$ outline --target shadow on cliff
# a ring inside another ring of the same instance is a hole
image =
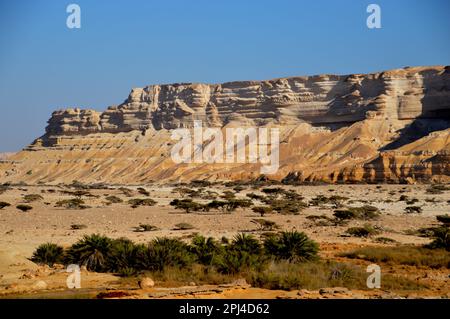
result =
[[[442,118],[437,119],[423,118],[419,118],[415,120],[410,124],[401,130],[399,138],[381,148],[380,151],[384,151],[393,150],[414,142],[419,139],[424,137],[435,131],[439,131],[444,130],[450,127],[450,115],[448,111],[444,115],[443,113]]]
[[[421,114],[410,124],[401,130],[399,138],[380,149],[381,151],[388,150],[392,150],[411,143],[430,134],[435,131],[444,130],[450,128],[450,68],[446,67],[443,75],[435,76],[437,71],[429,70],[420,72],[423,78],[424,95],[420,101],[422,106]]]

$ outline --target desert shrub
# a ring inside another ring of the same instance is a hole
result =
[[[450,228],[442,226],[443,227],[439,227],[435,228],[432,237],[434,240],[429,244],[425,246],[425,247],[433,249],[441,249],[439,248],[445,249],[450,252]]]
[[[78,230],[87,228],[87,226],[83,224],[72,224],[71,227],[72,230]]]
[[[138,193],[139,193],[145,196],[150,196],[150,193],[145,189],[141,187],[140,187],[138,188],[137,189]]]
[[[56,202],[55,207],[63,207],[67,209],[86,209],[90,207],[84,204],[86,203],[81,199],[79,198],[72,198],[74,199],[69,199],[63,200]]]
[[[450,223],[450,215],[446,214],[444,215],[440,215],[436,216],[436,219],[440,222],[446,225],[449,225]]]
[[[11,204],[6,202],[1,201],[0,204],[0,209],[4,209],[3,208],[11,206]]]
[[[227,200],[235,199],[236,197],[234,192],[227,190],[225,191],[224,191],[222,195],[220,197]]]
[[[186,213],[190,213],[193,211],[198,211],[202,209],[203,207],[204,206],[200,204],[196,202],[195,202],[191,199],[186,199],[178,200],[180,199],[175,199],[170,202],[170,205],[175,207],[175,209],[178,209],[185,210]]]
[[[219,209],[224,210],[227,204],[227,202],[226,201],[222,201],[214,200],[210,202],[203,206],[203,209],[206,211],[210,211],[208,210],[214,209],[218,210]]]
[[[407,205],[412,205],[420,201],[416,198],[411,198],[413,199],[408,199],[406,202]]]
[[[43,200],[43,197],[41,195],[37,194],[28,194],[24,196],[24,201],[28,203],[30,203],[36,201]]]
[[[301,201],[295,201],[283,199],[278,199],[270,200],[270,199],[265,201],[266,204],[270,205],[273,210],[281,214],[287,215],[290,214],[297,215],[301,210],[307,206],[306,204]]]
[[[31,260],[32,261],[39,264],[45,264],[49,266],[53,266],[53,264],[62,262],[63,258],[64,251],[63,247],[56,244],[50,243],[46,243],[40,245],[33,253]]]
[[[311,199],[309,203],[310,206],[318,206],[322,205],[327,204],[330,202],[329,198],[323,195],[317,195],[317,196]]]
[[[408,196],[406,195],[401,195],[399,199],[399,201],[407,201],[408,200]]]
[[[263,219],[252,219],[251,222],[257,225],[261,231],[271,231],[278,228],[280,227],[274,222],[269,220]]]
[[[173,229],[176,230],[187,230],[194,229],[194,226],[188,223],[187,223],[181,222],[183,223],[179,223],[175,225]]]
[[[369,237],[373,235],[375,235],[379,233],[380,232],[370,225],[367,224],[362,227],[352,227],[347,229],[346,232],[348,234],[355,237]]]
[[[132,197],[134,192],[131,189],[123,187],[120,187],[119,190],[127,197]]]
[[[436,249],[434,250],[421,247],[406,245],[390,247],[366,247],[343,253],[338,256],[354,259],[361,259],[377,263],[385,262],[384,263],[408,265],[413,266],[425,266],[433,268],[450,268],[450,254],[443,249]]]
[[[265,200],[265,196],[260,195],[253,193],[247,193],[246,196],[250,198],[250,199],[263,201]]]
[[[189,246],[177,239],[163,238],[156,238],[150,242],[146,249],[139,249],[139,261],[141,265],[137,266],[141,269],[153,271],[161,271],[168,267],[186,267],[191,265],[195,259],[193,255],[189,250]]]
[[[260,214],[261,217],[265,217],[263,216],[272,212],[272,207],[264,206],[256,206],[252,208],[252,211],[258,214]]]
[[[301,262],[316,259],[319,248],[317,243],[309,238],[305,233],[294,231],[287,231],[279,234],[267,237],[264,242],[264,248],[267,253],[278,260],[286,260],[290,262]]]
[[[194,187],[208,187],[212,186],[212,183],[208,181],[204,180],[192,180],[189,184],[189,186]]]
[[[261,190],[263,193],[270,194],[279,194],[283,193],[283,189],[279,187],[275,187],[277,188],[264,188]]]
[[[397,243],[397,241],[393,239],[385,237],[378,237],[374,239],[375,242],[387,244],[392,243]]]
[[[241,208],[245,208],[249,207],[253,205],[252,201],[247,199],[234,199],[232,198],[227,200],[227,204],[225,205],[225,209],[229,212],[235,211],[236,209]]]
[[[16,208],[24,212],[26,212],[32,209],[33,209],[33,207],[29,205],[20,204],[16,206]]]
[[[405,213],[409,214],[418,213],[422,213],[422,208],[418,206],[409,206],[405,208]]]
[[[342,224],[343,223],[342,220],[329,218],[328,216],[323,215],[317,216],[319,215],[310,215],[305,218],[311,221],[316,225],[314,226],[334,226],[338,224]]]
[[[282,194],[284,198],[284,199],[288,200],[297,201],[301,201],[305,198],[303,196],[292,190],[284,190]],[[303,204],[306,206],[306,203]]]
[[[88,270],[100,272],[107,270],[108,256],[110,252],[112,244],[112,240],[110,238],[97,234],[94,234],[85,236],[70,247],[67,251],[65,261],[69,264],[77,264],[86,266]]]
[[[157,202],[154,200],[150,198],[142,199],[136,198],[134,199],[130,199],[128,202],[128,204],[130,204],[132,208],[136,208],[139,206],[154,206]]]
[[[116,196],[112,195],[105,197],[106,200],[111,203],[122,203],[123,201],[122,199]]]
[[[158,227],[154,226],[155,225],[145,224],[139,224],[139,226],[135,227],[134,228],[134,232],[143,232],[154,231],[158,230]]]
[[[445,192],[443,191],[447,191],[450,190],[450,187],[446,186],[447,185],[436,184],[435,185],[431,185],[430,187],[426,189],[426,193],[431,194],[441,194]]]
[[[417,236],[421,237],[430,238],[432,237],[436,228],[437,227],[424,227],[426,228],[422,228],[411,230],[406,230],[404,233],[407,235]]]
[[[192,240],[190,247],[190,251],[195,255],[197,262],[204,265],[212,265],[214,258],[217,258],[221,253],[222,248],[212,237],[206,238],[200,235],[196,235]]]
[[[380,214],[379,209],[373,206],[365,205],[366,206],[358,207],[349,207],[345,209],[343,209],[335,210],[333,215],[338,219],[344,220],[349,219],[357,219],[368,220],[377,218]]]

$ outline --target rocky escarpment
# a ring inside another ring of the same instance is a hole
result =
[[[191,84],[152,85],[144,88],[133,89],[125,102],[118,106],[112,106],[102,113],[92,110],[69,109],[53,112],[47,128],[47,134],[74,134],[98,132],[126,132],[134,130],[157,129],[172,129],[182,127],[192,127],[193,120],[202,120],[205,126],[221,127],[231,122],[241,125],[294,124],[305,122],[316,124],[351,123],[382,113],[394,119],[412,119],[417,117],[438,118],[445,112],[449,113],[448,107],[449,68],[412,68],[365,75],[351,75],[345,76],[327,75],[285,78],[268,81],[245,81],[211,85],[207,84]]]
[[[74,108],[54,112],[48,122],[46,133],[23,151],[8,159],[0,161],[0,181],[56,182],[77,180],[131,183],[150,181],[205,178],[214,179],[241,179],[258,177],[258,164],[176,164],[170,159],[171,130],[178,128],[192,128],[195,120],[202,120],[204,126],[224,129],[235,126],[280,127],[280,168],[271,178],[293,181],[359,181],[382,182],[445,180],[449,178],[450,76],[450,67],[409,67],[408,68],[370,74],[330,75],[284,78],[267,81],[246,81],[217,84],[199,84],[187,83],[164,85],[155,85],[133,89],[127,99],[119,106],[111,106],[104,112]]]

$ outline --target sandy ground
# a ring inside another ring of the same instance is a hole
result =
[[[155,237],[164,236],[189,238],[194,232],[220,239],[223,235],[229,238],[239,232],[250,232],[256,235],[261,233],[251,220],[260,217],[249,209],[240,209],[230,214],[214,211],[207,213],[193,213],[187,214],[170,206],[170,201],[181,196],[168,186],[148,186],[144,188],[151,193],[149,197],[157,201],[156,206],[131,208],[126,202],[129,198],[146,198],[136,191],[136,187],[126,187],[134,190],[133,197],[126,197],[118,188],[90,190],[91,194],[98,197],[82,197],[91,208],[80,210],[72,210],[54,207],[57,201],[74,197],[60,192],[68,188],[56,186],[25,186],[12,188],[0,195],[0,201],[9,202],[11,206],[0,210],[0,289],[13,288],[21,292],[20,286],[34,285],[39,275],[34,278],[23,278],[26,273],[32,271],[44,276],[53,276],[53,286],[49,283],[49,288],[63,288],[67,274],[62,270],[53,270],[40,267],[28,260],[38,245],[47,242],[68,246],[78,240],[85,234],[100,233],[113,238],[126,237],[137,242],[146,242]],[[326,196],[337,195],[348,197],[354,201],[349,206],[360,206],[367,204],[378,207],[382,213],[380,219],[369,222],[383,230],[378,236],[389,237],[403,244],[426,244],[429,239],[405,234],[405,231],[436,225],[435,215],[450,213],[449,192],[442,194],[426,194],[427,185],[326,185],[289,187],[305,197],[304,201],[308,202],[312,198],[321,194]],[[298,215],[269,214],[263,218],[276,222],[283,230],[302,230],[321,245],[322,255],[332,255],[349,247],[359,247],[369,245],[378,245],[372,237],[367,239],[343,236],[347,227],[360,226],[368,222],[362,221],[352,221],[346,226],[317,226],[305,216],[312,215],[325,215],[331,217],[334,209],[329,204],[322,207],[309,206]],[[87,280],[85,287],[97,287],[100,283],[105,287],[117,287],[118,278],[107,274],[90,274],[92,281]],[[407,214],[403,211],[407,205],[404,201],[398,201],[401,194],[420,200],[412,206],[421,206],[424,211],[420,214]],[[24,202],[23,196],[27,194],[40,194],[45,199],[28,204],[34,208],[25,213],[18,210],[15,206]],[[140,224],[149,224],[159,227],[158,231],[144,232],[135,232],[134,227]],[[123,203],[107,205],[105,197],[109,195],[114,195],[124,199]],[[191,223],[195,228],[191,230],[174,230],[174,225],[182,222]],[[260,192],[249,188],[237,193],[237,197],[245,197],[245,193]],[[82,224],[88,226],[83,230],[71,230],[71,224]],[[225,187],[211,187],[207,189],[221,194]],[[281,295],[271,292],[265,292],[271,298]],[[238,293],[232,297],[240,298]]]

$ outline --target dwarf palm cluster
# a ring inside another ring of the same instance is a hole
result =
[[[46,244],[39,246],[33,255],[32,260],[38,263],[52,264],[59,263],[85,265],[90,271],[103,272],[111,272],[123,275],[132,275],[144,271],[163,271],[167,268],[183,268],[199,264],[225,274],[233,274],[253,270],[259,271],[264,269],[270,260],[277,261],[282,260],[294,263],[312,260],[317,257],[318,245],[304,234],[305,233],[293,232],[283,232],[278,235],[266,238],[262,243],[252,235],[242,234],[236,235],[231,242],[226,244],[220,243],[212,238],[208,238],[198,235],[193,238],[189,245],[178,239],[168,238],[157,238],[146,244],[136,244],[125,238],[113,239],[97,234],[85,236],[66,250],[54,244]]]

